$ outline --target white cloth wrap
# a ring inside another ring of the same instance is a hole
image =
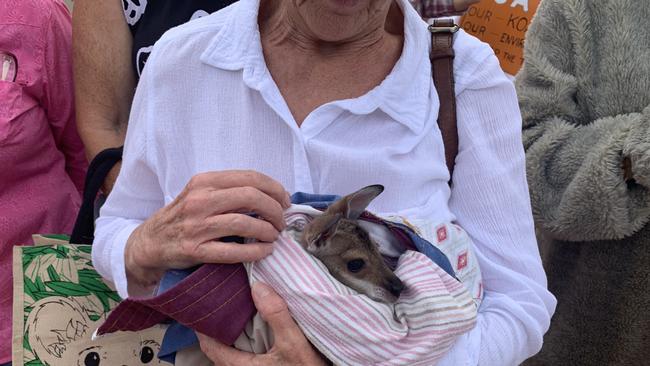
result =
[[[470,330],[476,322],[477,306],[465,285],[449,275],[424,255],[413,251],[407,251],[401,255],[395,273],[407,287],[394,305],[376,302],[336,281],[321,262],[306,252],[292,236],[290,231],[284,230],[278,239],[273,254],[263,260],[246,265],[251,282],[261,281],[270,285],[286,300],[292,315],[306,336],[319,351],[336,364],[347,365],[433,365],[452,347],[458,336]],[[307,220],[301,213],[288,216],[288,227],[300,220]]]

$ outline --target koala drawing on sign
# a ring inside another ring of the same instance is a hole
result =
[[[53,366],[98,366],[121,365],[135,366],[146,365],[168,365],[157,358],[163,334],[160,328],[153,328],[136,333],[124,332],[102,337],[95,340],[91,340],[92,333],[98,328],[102,320],[95,322],[91,320],[78,302],[70,298],[58,297],[50,297],[34,303],[33,308],[27,319],[26,329],[29,333],[28,339],[31,349],[44,365]]]

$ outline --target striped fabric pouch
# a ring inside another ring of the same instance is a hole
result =
[[[273,254],[262,261],[246,264],[250,282],[262,281],[269,284],[286,300],[292,315],[312,344],[330,360],[336,364],[345,365],[434,365],[452,346],[457,337],[471,329],[476,324],[477,306],[465,285],[434,264],[431,259],[418,252],[408,251],[400,256],[395,272],[406,287],[395,304],[378,303],[336,281],[321,262],[306,252],[292,235],[292,230],[285,230],[278,239]],[[309,215],[295,214],[287,218],[288,227],[310,219]]]

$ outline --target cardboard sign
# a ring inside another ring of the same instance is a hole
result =
[[[525,34],[541,0],[484,0],[470,7],[460,21],[460,25],[465,31],[490,44],[499,60],[502,68],[505,72],[513,75],[517,73],[523,63],[523,51]]]

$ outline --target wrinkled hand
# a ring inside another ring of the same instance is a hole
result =
[[[315,351],[289,313],[286,302],[268,285],[256,282],[252,287],[252,295],[255,305],[263,319],[268,323],[273,332],[275,343],[269,352],[265,354],[254,354],[240,351],[232,347],[227,346],[204,335],[199,334],[200,345],[202,350],[215,365],[234,366],[246,365],[255,366],[288,365],[327,365],[326,361]]]
[[[453,0],[453,4],[456,11],[461,12],[461,11],[465,11],[472,5],[476,3],[480,2],[480,0]]]
[[[146,289],[156,284],[167,269],[181,269],[204,263],[234,263],[256,261],[272,253],[272,243],[284,228],[283,209],[290,207],[289,195],[280,184],[269,177],[253,171],[223,171],[204,173],[194,176],[175,200],[158,211],[132,232],[127,242],[125,253],[126,272],[130,284]],[[252,239],[257,242],[242,244],[220,242],[219,237],[238,236]],[[256,213],[258,217],[251,217],[246,213]]]

